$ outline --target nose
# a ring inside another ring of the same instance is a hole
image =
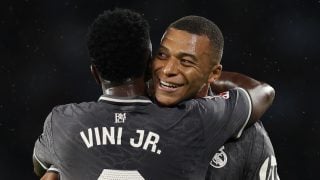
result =
[[[177,62],[174,58],[170,58],[172,59],[169,59],[166,63],[163,68],[163,73],[167,76],[173,76],[177,74],[178,72],[178,66]]]

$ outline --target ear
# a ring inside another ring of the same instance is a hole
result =
[[[212,83],[216,80],[219,79],[219,78],[221,74],[222,69],[222,65],[221,64],[218,64],[214,65],[208,79],[208,83]]]
[[[101,81],[99,73],[95,66],[96,65],[91,64],[90,67],[91,73],[95,80],[98,85],[101,85]]]

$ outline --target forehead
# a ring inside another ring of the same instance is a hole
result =
[[[196,55],[210,55],[211,50],[210,41],[207,36],[192,34],[186,31],[174,29],[175,28],[169,28],[164,34],[161,40],[161,45],[165,47],[169,50],[173,52],[179,52],[190,53]]]

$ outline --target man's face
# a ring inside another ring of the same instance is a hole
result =
[[[214,65],[212,61],[213,56],[212,54],[212,50],[209,39],[205,36],[201,36],[172,28],[170,28],[165,33],[161,41],[159,49],[155,57],[152,65],[155,96],[158,102],[162,105],[168,106],[176,104],[186,99],[192,98],[202,93],[207,93],[208,84],[217,78],[217,68],[220,75],[221,65]]]

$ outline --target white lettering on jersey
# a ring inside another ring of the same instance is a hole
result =
[[[280,179],[277,173],[277,165],[276,158],[272,155],[266,159],[262,165],[259,172],[259,176],[260,180],[280,180]]]
[[[88,139],[83,131],[80,132],[81,137],[85,144],[86,144],[87,148],[89,148],[93,146],[93,143],[92,130],[91,128],[88,129],[89,141]]]
[[[103,140],[102,138],[103,145],[109,144],[108,143],[109,140],[110,144],[115,144],[115,129],[114,127],[110,127],[110,129],[108,132],[108,128],[104,127],[102,127],[102,134]],[[119,127],[117,133],[118,131],[117,136],[121,135],[120,136],[123,134],[122,133],[122,127]],[[120,143],[118,142],[119,138],[117,137],[117,145],[120,145],[121,144],[121,140],[120,138]]]
[[[211,161],[210,160],[210,165],[215,168],[221,168],[225,166],[227,162],[227,154],[222,150],[224,150],[224,146],[223,145],[213,157]]]
[[[117,139],[117,145],[121,145],[122,133],[122,127],[120,127],[118,128]]]
[[[130,145],[133,147],[139,148],[142,144],[143,142],[144,134],[144,130],[137,130],[135,131],[139,134],[139,138],[137,143],[134,142],[134,138],[130,138]]]
[[[107,131],[109,130],[105,127],[102,127],[102,137],[103,137],[102,141],[105,146],[107,143],[107,139],[109,140],[110,144],[115,144],[115,140],[114,133],[115,135],[114,131],[114,127],[110,127],[110,131]]]
[[[99,131],[98,127],[95,127],[95,129],[94,127],[95,135],[96,139],[95,137],[97,145],[100,145],[101,144]]]
[[[122,127],[120,127],[116,128],[116,132],[115,131],[115,127],[111,127],[110,126],[109,131],[107,127],[104,127],[100,128],[96,127],[94,128],[96,145],[101,145],[101,134],[102,136],[102,145],[107,145],[109,141],[109,143],[115,145],[113,144],[121,145],[122,129]],[[84,131],[81,131],[80,133],[81,137],[85,144],[86,144],[87,148],[91,148],[93,145],[93,137],[92,128],[89,128],[87,131],[88,136],[87,137]],[[115,139],[115,133],[118,133],[117,134],[117,139]]]
[[[115,123],[124,123],[126,119],[126,113],[115,113]]]
[[[95,145],[99,146],[100,145],[121,145],[122,143],[122,134],[123,130],[122,127],[96,127],[94,128],[88,128],[86,134],[84,130],[80,132],[80,135],[83,141],[87,148],[89,148],[93,147],[94,143],[94,138],[96,143]],[[161,150],[157,148],[157,144],[160,140],[160,136],[156,133],[150,131],[146,133],[145,132],[145,130],[136,130],[137,135],[138,133],[138,137],[136,140],[133,136],[133,138],[129,138],[130,145],[135,148],[141,148],[145,150],[149,150],[154,153],[161,154]],[[94,136],[93,133],[93,129],[94,131]],[[145,139],[145,134],[146,134],[146,138]]]
[[[160,136],[158,134],[151,132],[149,132],[143,147],[143,149],[147,150],[148,146],[151,145],[152,145],[151,151],[154,152],[155,152],[157,148],[156,144],[159,142]],[[157,153],[160,154],[161,152],[161,150],[158,150]]]
[[[143,145],[142,149],[147,150],[148,146],[151,145],[152,145],[151,150],[152,152],[156,152],[158,154],[162,153],[160,149],[157,150],[157,145],[156,145],[159,141],[160,137],[159,135],[153,132],[148,132],[148,134],[144,143],[143,142],[144,140],[144,130],[137,130],[135,131],[139,134],[139,138],[137,143],[136,144],[134,138],[130,138],[130,145],[133,147],[138,148],[142,146],[143,143]]]

